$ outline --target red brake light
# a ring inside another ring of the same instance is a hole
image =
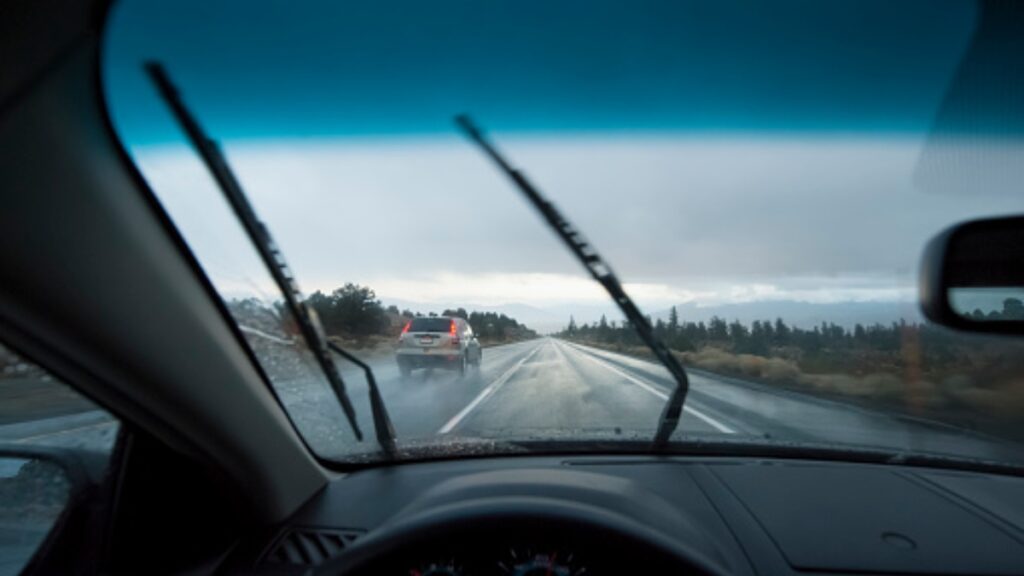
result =
[[[460,340],[457,331],[457,324],[453,319],[450,323],[449,333],[451,337],[451,344],[456,345],[460,343]]]
[[[402,335],[406,334],[409,330],[411,325],[411,321],[407,321],[401,332]]]

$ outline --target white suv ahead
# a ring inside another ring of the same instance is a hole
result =
[[[464,375],[469,366],[479,367],[482,359],[482,349],[468,322],[462,318],[443,316],[439,317],[416,317],[406,324],[398,340],[397,361],[402,377],[410,376],[412,369],[437,367],[457,370],[460,375]]]

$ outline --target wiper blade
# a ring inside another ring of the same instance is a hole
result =
[[[216,142],[209,137],[184,103],[161,63],[149,62],[144,66],[158,92],[170,109],[173,116],[200,157],[226,198],[282,293],[286,307],[294,318],[304,339],[326,377],[357,439],[362,442],[363,434],[358,424],[355,410],[347,393],[345,384],[330,354],[333,350],[362,368],[366,374],[378,443],[389,456],[395,453],[395,434],[371,370],[367,365],[327,340],[315,310],[305,304],[294,278],[268,230],[255,212]]]
[[[573,252],[595,280],[602,285],[634,328],[643,342],[667,369],[676,382],[676,386],[669,398],[660,416],[654,441],[656,446],[665,446],[680,420],[689,386],[687,374],[681,365],[664,344],[656,337],[650,324],[627,294],[609,265],[586,240],[582,234],[528,181],[522,172],[512,167],[490,142],[486,139],[481,131],[467,115],[461,115],[455,118],[457,124],[473,142],[477,144],[513,182],[567,246]]]
[[[367,380],[370,402],[376,437],[384,452],[390,456],[396,455],[395,432],[381,395],[372,369],[364,362],[332,342],[328,341],[328,348],[362,369]]]

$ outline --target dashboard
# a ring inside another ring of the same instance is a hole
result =
[[[667,457],[520,457],[400,464],[364,470],[338,478],[283,525],[254,537],[238,549],[228,564],[228,573],[265,574],[527,575],[676,574],[960,574],[995,575],[1024,573],[1024,478],[980,473],[894,465],[771,459]],[[334,535],[336,546],[323,545],[325,535]]]

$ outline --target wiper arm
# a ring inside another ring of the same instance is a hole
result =
[[[393,457],[396,453],[395,432],[381,395],[372,369],[364,362],[332,342],[328,341],[328,345],[330,349],[362,369],[367,380],[370,402],[376,437],[384,452],[389,456]]]
[[[284,297],[285,305],[298,324],[301,333],[325,375],[357,439],[362,442],[363,434],[358,424],[355,410],[347,393],[345,384],[330,354],[333,350],[362,368],[367,376],[370,399],[378,443],[389,456],[395,454],[395,434],[371,370],[367,365],[327,340],[315,310],[305,304],[294,278],[265,225],[260,220],[215,141],[208,137],[196,119],[185,105],[162,65],[157,62],[149,62],[144,66],[158,92],[170,109],[173,116],[208,169],[238,218]]]
[[[488,140],[468,116],[461,115],[455,118],[457,124],[473,142],[477,144],[514,183],[584,266],[595,280],[602,285],[634,328],[641,339],[667,369],[675,380],[676,385],[660,416],[654,442],[656,446],[664,446],[677,427],[682,414],[689,383],[685,370],[662,342],[656,337],[650,324],[625,291],[609,265],[586,240],[583,236],[526,178],[522,172],[512,167]]]

